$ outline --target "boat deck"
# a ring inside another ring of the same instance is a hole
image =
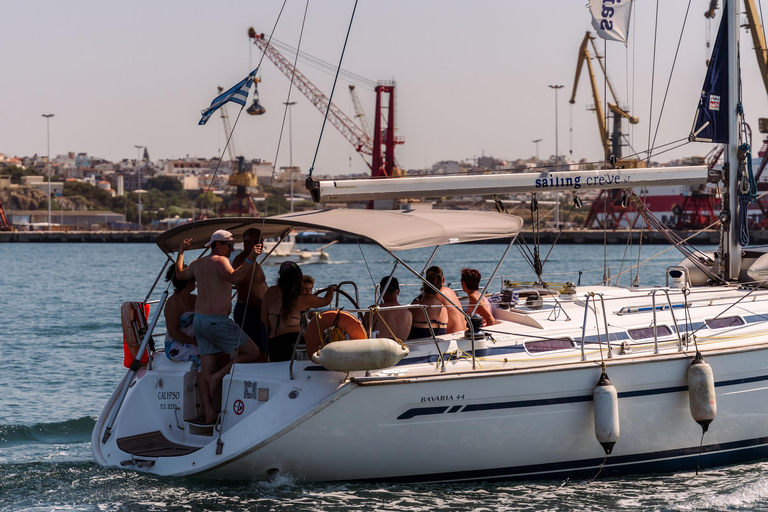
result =
[[[200,449],[200,447],[188,446],[175,443],[169,440],[159,431],[156,431],[117,439],[117,444],[120,449],[125,452],[135,456],[148,457],[170,457],[187,455]]]

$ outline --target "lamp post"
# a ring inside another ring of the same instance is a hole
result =
[[[289,168],[290,190],[290,212],[293,213],[294,211],[294,191],[293,174],[294,170],[292,162],[292,111],[291,107],[297,103],[295,102],[283,102],[288,107],[289,127]]]
[[[555,93],[555,110],[556,152],[555,158],[556,170],[559,163],[558,128],[558,107],[557,94],[558,90],[564,87],[563,85],[549,85],[550,88],[554,89]],[[556,202],[555,209],[555,213],[554,218],[556,227],[559,228],[559,190],[555,195]]]
[[[557,94],[558,90],[564,87],[563,85],[550,85],[547,87],[554,89],[555,93],[555,128],[556,152],[555,156],[556,164],[559,158],[558,135],[558,109]]]
[[[54,116],[54,114],[43,114],[41,116],[46,118],[47,132],[47,164],[48,186],[48,231],[51,232],[51,221],[52,223],[51,214],[51,182],[50,159],[50,133],[49,129],[50,123],[50,118]]]
[[[138,196],[138,217],[139,231],[143,230],[142,229],[142,221],[141,216],[142,212],[141,193],[141,168],[139,164],[141,150],[145,147],[140,145],[133,145],[137,150],[137,158],[136,165],[137,163],[138,181],[138,188],[137,192]]]
[[[536,158],[538,164],[539,158],[539,143],[543,140],[541,139],[536,139],[532,141],[532,142],[536,144]]]

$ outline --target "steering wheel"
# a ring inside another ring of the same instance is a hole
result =
[[[342,295],[348,299],[351,302],[354,307],[354,309],[360,309],[360,307],[352,296],[338,287],[336,287],[336,293]],[[314,295],[318,295],[323,292],[327,290],[327,288],[322,289],[318,290],[314,293]]]

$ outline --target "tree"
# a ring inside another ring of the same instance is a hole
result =
[[[167,192],[179,191],[183,190],[183,185],[179,180],[171,176],[161,175],[147,180],[146,185],[148,190],[155,189],[159,189],[160,191]]]

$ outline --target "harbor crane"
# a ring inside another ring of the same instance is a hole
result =
[[[371,130],[364,113],[361,102],[357,93],[355,85],[349,85],[349,90],[353,105],[355,113],[355,117],[357,118],[360,125],[366,135],[371,136]]]
[[[645,162],[635,159],[629,159],[625,160],[621,158],[622,136],[621,127],[622,119],[627,119],[630,124],[637,124],[639,120],[620,107],[619,102],[603,65],[602,58],[599,54],[594,42],[595,37],[588,31],[580,45],[572,94],[569,103],[574,104],[582,68],[586,64],[591,86],[601,143],[603,147],[605,162],[610,162],[617,167],[627,167],[632,168],[645,167]],[[617,228],[625,218],[628,209],[621,205],[621,198],[622,192],[619,190],[602,191],[593,202],[584,224],[585,228],[601,227],[599,219],[600,213],[604,217],[603,222],[611,229]],[[613,124],[610,138],[608,132],[606,120],[592,63],[592,55],[589,49],[590,44],[602,72],[613,101],[607,103],[608,110],[613,114]],[[639,221],[639,216],[635,216],[635,222]]]
[[[370,156],[370,163],[364,158],[371,170],[373,178],[384,178],[396,175],[395,146],[404,142],[402,138],[395,136],[394,110],[395,102],[395,84],[391,82],[378,84],[375,88],[376,102],[373,137],[370,136],[342,111],[270,43],[264,34],[259,34],[251,27],[248,31],[249,38],[275,65],[309,100],[323,114],[328,113],[328,121],[335,126],[360,154]],[[388,96],[386,126],[382,126],[383,98],[384,94]]]
[[[607,76],[601,57],[598,52],[594,42],[595,36],[587,32],[580,46],[572,95],[569,102],[574,104],[582,67],[585,63],[588,70],[601,142],[604,149],[604,157],[606,162],[611,161],[611,156],[620,161],[618,165],[622,166],[621,155],[621,119],[627,119],[631,125],[639,122],[637,117],[632,116],[618,105],[618,100],[611,83]],[[613,128],[609,139],[606,121],[592,64],[592,56],[589,50],[590,43],[605,78],[607,86],[613,99],[613,103],[608,102],[607,106],[613,115]],[[636,160],[623,162],[624,166],[635,166]]]

